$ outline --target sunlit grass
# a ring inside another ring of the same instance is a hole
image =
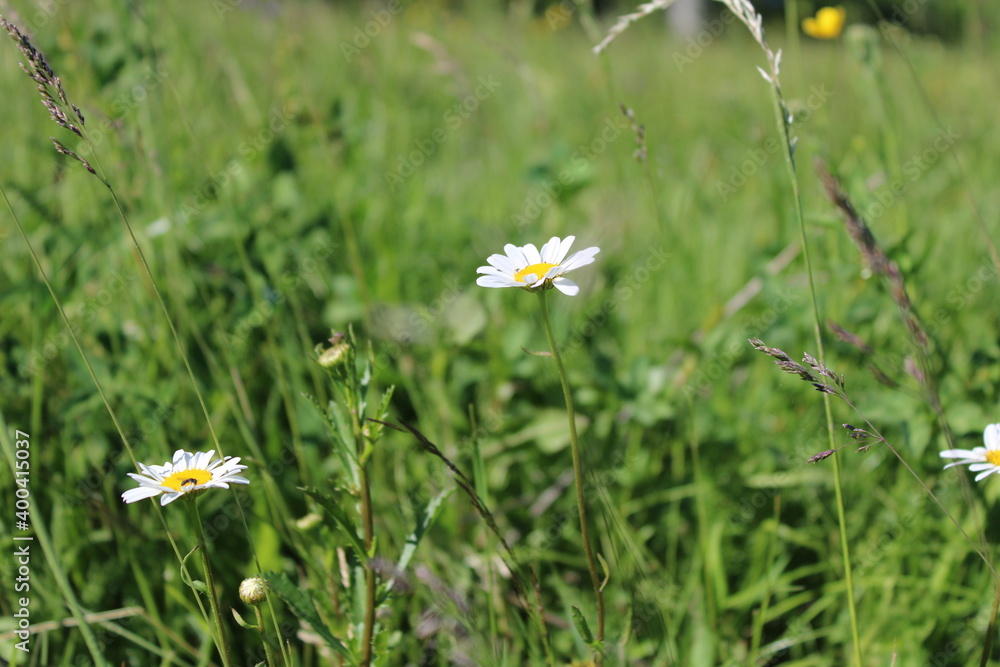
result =
[[[311,359],[313,345],[353,323],[360,341],[373,340],[376,390],[397,386],[389,418],[415,425],[470,477],[477,466],[469,408],[476,414],[482,479],[501,533],[537,570],[556,657],[587,658],[570,610],[593,604],[574,508],[560,380],[550,361],[523,353],[546,348],[535,301],[511,290],[476,290],[475,267],[500,246],[571,234],[602,251],[580,288],[551,312],[576,402],[584,469],[593,471],[588,510],[613,574],[606,590],[609,643],[629,635],[629,664],[744,664],[748,653],[800,665],[845,665],[851,646],[829,471],[803,461],[827,447],[820,404],[752,355],[750,336],[790,351],[810,348],[812,319],[805,276],[797,260],[770,276],[765,267],[798,237],[782,155],[766,148],[777,138],[759,51],[735,25],[679,71],[673,54],[687,49],[654,18],[631,28],[600,61],[577,23],[553,32],[544,19],[525,23],[484,10],[450,14],[428,2],[409,5],[347,62],[342,48],[371,17],[305,3],[269,12],[242,6],[219,16],[212,3],[148,6],[130,13],[104,1],[86,9],[69,4],[43,26],[24,21],[100,137],[99,151],[176,322],[225,454],[244,457],[255,483],[244,491],[253,544],[264,570],[284,572],[302,588],[325,590],[341,580],[336,536],[299,520],[315,509],[297,487],[330,485],[344,471],[306,394],[323,405],[336,394]],[[156,521],[138,523],[119,501],[133,466],[14,226],[1,223],[0,350],[4,423],[32,434],[35,501],[83,610],[93,614],[143,606],[146,613],[113,622],[191,665],[212,648],[207,629]],[[827,363],[846,375],[852,397],[974,534],[999,495],[989,482],[974,489],[978,515],[969,514],[954,471],[941,471],[939,425],[902,369],[906,338],[890,296],[867,276],[809,164],[815,154],[828,160],[863,211],[875,203],[892,170],[930,149],[939,133],[898,55],[883,51],[887,111],[876,110],[864,69],[835,43],[802,41],[802,62],[783,62],[783,91],[791,108],[811,108],[795,129],[803,203],[822,313],[866,338],[901,389],[876,384],[855,349],[829,342]],[[175,450],[213,448],[194,391],[104,188],[50,149],[51,124],[6,40],[0,49],[0,127],[6,128],[0,178],[141,461],[163,461]],[[960,447],[977,446],[998,399],[996,277],[967,200],[970,192],[990,230],[996,211],[995,65],[980,50],[913,37],[904,46],[937,115],[960,136],[870,225],[906,277],[916,309],[933,329],[942,403]],[[875,664],[921,665],[950,650],[950,664],[970,664],[978,656],[994,587],[979,558],[887,451],[840,454],[863,654]],[[384,625],[388,665],[421,659],[446,665],[458,655],[512,666],[542,654],[531,619],[518,612],[495,545],[469,505],[453,494],[421,542]],[[427,503],[455,482],[405,434],[388,430],[369,462],[378,552],[395,562]],[[235,594],[241,580],[256,573],[230,492],[205,495],[200,506],[221,599],[250,618]],[[32,622],[69,618],[56,578],[41,558],[33,562]],[[111,664],[154,664],[153,651],[98,618],[93,626]],[[53,665],[69,665],[86,651],[79,631],[49,629],[32,639]],[[285,606],[277,609],[302,664],[328,664]],[[655,209],[621,103],[645,126],[648,165],[660,209]],[[259,637],[233,623],[228,631],[247,656],[259,650]],[[761,290],[735,313],[724,305],[757,276]],[[719,191],[747,159],[757,166],[726,198]],[[887,117],[898,145],[894,163],[883,158]],[[195,535],[178,520],[178,542],[193,545]],[[401,182],[386,178],[404,163],[413,169]],[[14,585],[6,568],[0,576],[5,600]],[[951,150],[964,161],[964,179],[952,168]],[[830,94],[812,109],[809,97],[822,88]],[[780,47],[780,23],[767,36]]]

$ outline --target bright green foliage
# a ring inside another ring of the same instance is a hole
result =
[[[607,664],[743,665],[752,653],[769,664],[840,666],[852,656],[829,462],[805,463],[827,446],[820,396],[752,350],[748,337],[795,354],[816,351],[790,193],[758,48],[736,24],[699,45],[667,34],[658,15],[634,25],[598,59],[575,13],[564,27],[528,15],[527,4],[408,2],[386,20],[374,4],[350,13],[329,2],[97,2],[12,5],[85,116],[102,163],[139,237],[191,362],[225,455],[245,457],[250,487],[205,494],[198,502],[237,665],[263,661],[260,636],[229,619],[240,580],[263,570],[278,593],[268,599],[298,662],[312,667],[357,653],[365,558],[356,489],[359,462],[369,466],[378,566],[376,664],[543,664],[545,651],[535,623],[520,607],[496,540],[440,460],[423,452],[411,434],[386,428],[358,451],[350,408],[315,361],[313,346],[352,324],[372,372],[351,391],[372,416],[417,427],[474,483],[519,562],[536,572],[557,665],[592,655],[577,618],[596,618],[573,500],[563,398],[552,362],[524,352],[545,348],[535,300],[515,290],[479,290],[474,270],[496,249],[570,234],[602,250],[574,298],[550,297],[553,322],[574,391],[596,550],[609,563]],[[992,522],[1000,480],[963,488],[967,471],[941,469],[945,439],[919,385],[904,371],[913,348],[885,284],[869,276],[811,167],[814,156],[825,158],[906,280],[910,298],[932,337],[933,372],[957,447],[979,446],[985,425],[1000,420],[1000,351],[997,276],[976,220],[997,240],[997,47],[978,32],[979,18],[998,18],[989,2],[954,2],[968,37],[955,45],[904,35],[900,53],[883,43],[880,58],[859,63],[841,42],[803,42],[782,63],[783,94],[795,119],[796,157],[822,315],[865,339],[874,355],[826,336],[826,365],[844,378],[851,397],[976,540],[1000,540]],[[33,624],[70,619],[68,583],[110,665],[217,664],[207,626],[152,507],[120,502],[132,464],[6,209],[0,209],[0,410],[4,428],[32,434],[32,499],[67,582],[35,551],[30,595]],[[7,37],[0,44],[0,179],[141,461],[164,461],[176,447],[204,451],[215,446],[167,327],[104,186],[49,144],[53,134],[86,158],[84,146],[51,124]],[[888,449],[840,451],[863,656],[877,665],[977,664],[996,584],[981,559]],[[80,630],[51,625],[31,637],[35,665],[92,664]],[[13,657],[11,608],[16,572],[0,567],[0,658]],[[166,508],[164,520],[184,554],[195,543],[185,517]],[[619,103],[645,128],[646,163],[635,161],[636,137]],[[15,484],[2,474],[0,506],[13,507]],[[765,23],[769,44],[783,47],[784,25]],[[0,521],[0,542],[12,545],[10,514]],[[857,424],[855,415],[835,401],[835,420]],[[874,364],[898,386],[874,380]]]

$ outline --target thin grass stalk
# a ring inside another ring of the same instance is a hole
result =
[[[712,582],[710,561],[708,557],[711,537],[708,533],[710,522],[707,506],[705,502],[704,485],[700,455],[700,445],[695,426],[693,404],[689,403],[690,425],[690,443],[693,473],[695,484],[695,504],[698,521],[698,530],[699,546],[701,550],[703,563],[702,574],[704,578],[706,614],[709,627],[716,627],[717,611],[717,603]]]
[[[778,127],[782,137],[787,169],[794,196],[795,212],[807,275],[814,322],[813,326],[817,349],[817,358],[821,363],[825,363],[825,353],[821,328],[821,319],[817,297],[801,200],[786,112],[778,84],[774,80],[771,87]],[[842,551],[852,637],[854,660],[859,667],[863,664],[860,643],[860,634],[854,595],[851,558],[846,525],[846,516],[843,495],[839,457],[833,456],[833,470],[839,533]],[[823,401],[829,445],[831,449],[836,447],[834,423],[829,395],[824,393]]]
[[[980,663],[980,667],[987,667],[992,649],[995,633],[997,623],[998,611],[1000,611],[1000,580],[995,583],[995,593],[988,626],[985,634],[983,650],[981,654]]]
[[[765,588],[763,599],[754,619],[753,630],[747,664],[752,665],[758,664],[758,655],[767,614],[772,597],[774,584],[769,570],[765,575]],[[771,562],[780,525],[780,513],[781,507],[780,494],[775,494],[773,501],[774,508],[773,527],[768,532],[768,538],[766,551],[764,559],[765,567],[769,567]]]
[[[468,408],[473,460],[473,479],[476,491],[480,496],[487,507],[491,503],[478,434],[478,422],[474,407],[471,403]],[[487,589],[488,601],[487,610],[490,633],[491,653],[498,645],[499,630],[496,609],[497,596],[496,581],[496,574],[492,559],[486,559],[487,575]],[[492,552],[495,546],[492,535],[488,529],[484,529],[483,533],[487,552]]]
[[[779,133],[789,179],[793,192],[794,209],[799,231],[799,237],[807,275],[813,316],[813,326],[819,363],[823,364],[825,357],[821,327],[821,320],[801,200],[800,188],[796,172],[794,156],[795,143],[791,135],[791,118],[783,97],[779,79],[781,52],[774,53],[766,42],[762,26],[762,18],[748,0],[722,0],[744,24],[765,53],[769,67],[768,71],[758,69],[770,87],[777,128]],[[838,522],[845,576],[852,636],[854,662],[860,667],[863,663],[860,645],[860,635],[854,596],[851,559],[846,526],[846,514],[844,505],[839,458],[835,456],[833,463]],[[828,393],[824,393],[823,398],[829,444],[831,450],[836,448],[832,410]]]
[[[199,550],[201,554],[202,563],[208,589],[208,594],[213,622],[215,629],[214,638],[222,660],[224,667],[232,667],[232,662],[229,645],[225,632],[212,568],[199,512],[197,506],[197,497],[185,498],[185,500],[193,523]]]
[[[556,363],[562,386],[568,416],[577,505],[579,514],[581,533],[587,563],[596,598],[598,620],[597,643],[603,645],[605,632],[605,608],[603,596],[603,590],[590,540],[583,489],[583,471],[575,419],[575,411],[567,375],[552,327],[546,297],[546,291],[539,291],[538,295],[542,313],[542,317],[553,357]],[[603,648],[597,652],[597,665],[603,665]]]

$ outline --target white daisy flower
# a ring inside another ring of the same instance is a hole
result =
[[[163,494],[160,500],[161,507],[187,494],[201,491],[210,488],[229,488],[229,483],[249,484],[249,480],[237,474],[248,467],[239,463],[240,458],[226,457],[221,460],[212,461],[215,451],[189,453],[183,450],[177,450],[173,456],[173,460],[162,465],[138,465],[144,474],[128,473],[141,486],[125,491],[122,495],[122,499],[126,504]]]
[[[495,254],[486,259],[490,265],[479,267],[476,272],[483,275],[477,279],[477,285],[494,288],[509,287],[519,287],[531,290],[547,289],[554,287],[569,296],[578,294],[579,286],[562,275],[568,272],[592,263],[596,254],[601,250],[597,247],[590,247],[575,253],[566,260],[566,255],[576,237],[569,236],[564,239],[553,237],[539,250],[532,244],[518,247],[508,243],[504,248],[506,255]]]
[[[945,450],[940,453],[940,457],[962,459],[944,466],[948,468],[958,465],[969,464],[969,471],[978,472],[974,481],[979,481],[995,473],[1000,473],[1000,424],[989,424],[984,431],[984,439],[985,447],[976,447],[972,450],[958,449]]]

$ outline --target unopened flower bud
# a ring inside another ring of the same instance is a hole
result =
[[[260,577],[252,577],[242,581],[239,587],[239,595],[242,601],[248,605],[253,606],[258,606],[263,603],[266,597],[268,588],[266,580]]]

